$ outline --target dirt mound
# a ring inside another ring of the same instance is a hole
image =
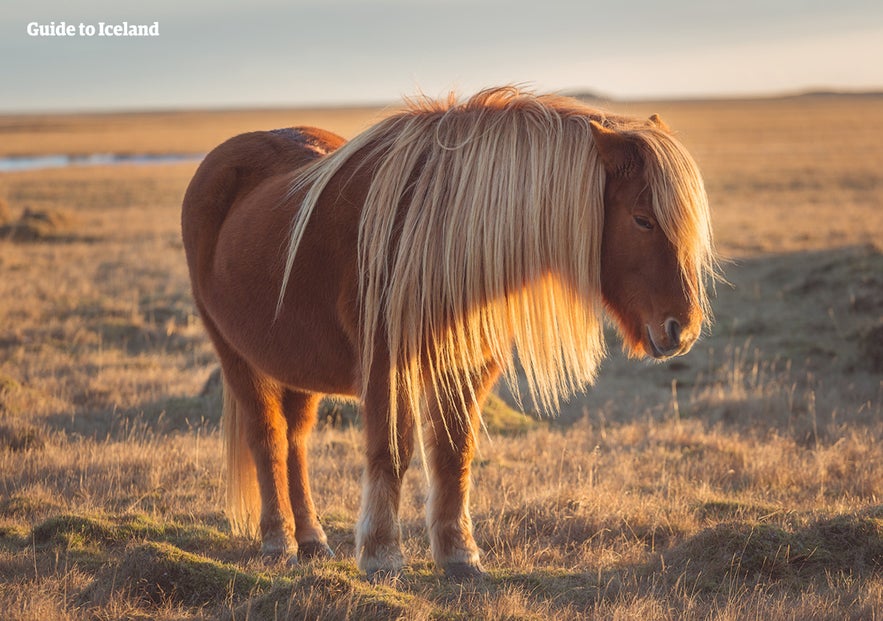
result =
[[[33,210],[26,207],[18,220],[13,220],[7,215],[5,219],[3,210],[0,206],[0,239],[8,239],[20,242],[30,242],[65,239],[70,236],[75,227],[76,219],[70,214],[61,210]]]
[[[254,592],[268,588],[270,584],[268,580],[240,570],[231,565],[215,561],[197,554],[186,552],[168,543],[147,542],[129,547],[119,565],[110,564],[82,594],[83,601],[92,603],[109,601],[115,590],[125,591],[132,597],[148,605],[159,606],[173,603],[191,607],[202,607],[215,602],[224,594],[238,602]]]
[[[883,520],[879,509],[864,516],[844,515],[821,520],[801,528],[793,529],[776,525],[741,522],[723,523],[702,531],[663,554],[665,571],[668,575],[705,590],[713,591],[724,588],[735,579],[766,579],[797,585],[810,580],[824,580],[827,575],[839,572],[850,575],[860,576],[878,572],[883,568]]]
[[[289,620],[321,618],[334,619],[382,619],[429,618],[432,607],[423,599],[384,585],[370,585],[361,578],[336,567],[311,567],[291,581],[278,583],[270,590],[243,603],[222,618],[228,620],[251,618]]]
[[[229,593],[238,600],[249,594],[252,589],[260,585],[261,580],[232,566],[181,550],[170,544],[160,543],[146,543],[132,548],[123,560],[118,574],[131,589],[152,603],[159,605],[168,600],[177,601],[186,605],[197,606],[206,605],[215,601],[219,593]]]

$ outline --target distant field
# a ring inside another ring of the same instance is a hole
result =
[[[196,164],[96,166],[0,174],[0,609],[3,619],[426,618],[449,619],[697,618],[746,619],[874,619],[883,615],[883,145],[883,98],[809,97],[773,100],[610,104],[610,110],[646,115],[657,111],[676,130],[704,170],[727,280],[717,288],[715,326],[688,356],[659,365],[626,361],[611,333],[609,357],[594,389],[565,406],[557,420],[537,421],[498,407],[476,461],[473,517],[490,579],[472,584],[450,584],[433,572],[423,523],[424,479],[413,467],[403,495],[404,535],[412,566],[397,583],[366,584],[355,569],[352,532],[358,509],[362,443],[358,428],[328,421],[312,436],[312,473],[319,511],[337,559],[292,570],[262,565],[256,543],[232,537],[224,517],[217,389],[203,388],[218,364],[191,303],[179,228],[181,198]],[[382,115],[376,108],[0,117],[0,155],[119,153],[201,153],[238,132],[295,125],[318,125],[350,137]]]
[[[0,155],[84,154],[108,152],[121,153],[193,153],[206,152],[227,138],[242,132],[300,125],[308,125],[326,128],[346,137],[351,137],[379,118],[384,110],[376,108],[333,108],[329,109],[297,109],[237,110],[102,114],[0,116],[0,134],[3,138]]]

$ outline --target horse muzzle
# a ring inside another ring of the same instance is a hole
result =
[[[661,334],[656,334],[649,324],[645,326],[648,351],[653,358],[660,360],[687,353],[697,338],[693,334],[684,330],[680,322],[672,316],[663,321]]]

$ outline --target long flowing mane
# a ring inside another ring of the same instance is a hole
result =
[[[605,173],[590,132],[590,119],[629,134],[642,146],[656,218],[678,253],[684,282],[707,311],[706,277],[715,271],[707,199],[697,166],[681,145],[667,132],[648,122],[606,115],[567,97],[539,96],[509,87],[485,90],[465,102],[417,100],[299,172],[288,196],[305,195],[293,221],[282,289],[284,294],[306,225],[326,185],[348,162],[371,168],[372,178],[359,221],[358,248],[361,327],[360,372],[364,397],[379,338],[389,352],[391,439],[395,438],[397,395],[417,416],[432,398],[456,399],[467,406],[474,397],[471,386],[452,374],[454,369],[478,370],[492,359],[514,387],[520,364],[531,400],[544,411],[554,409],[562,399],[591,383],[604,350],[600,265]]]

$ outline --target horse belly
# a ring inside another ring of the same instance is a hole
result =
[[[207,311],[221,336],[255,370],[292,388],[304,391],[356,395],[357,360],[351,309],[340,300],[355,299],[354,286],[355,255],[347,257],[341,251],[346,245],[326,242],[309,233],[317,228],[311,225],[300,248],[279,316],[274,316],[280,291],[292,209],[279,205],[279,180],[247,197],[230,212],[219,234],[209,287],[201,286]]]

